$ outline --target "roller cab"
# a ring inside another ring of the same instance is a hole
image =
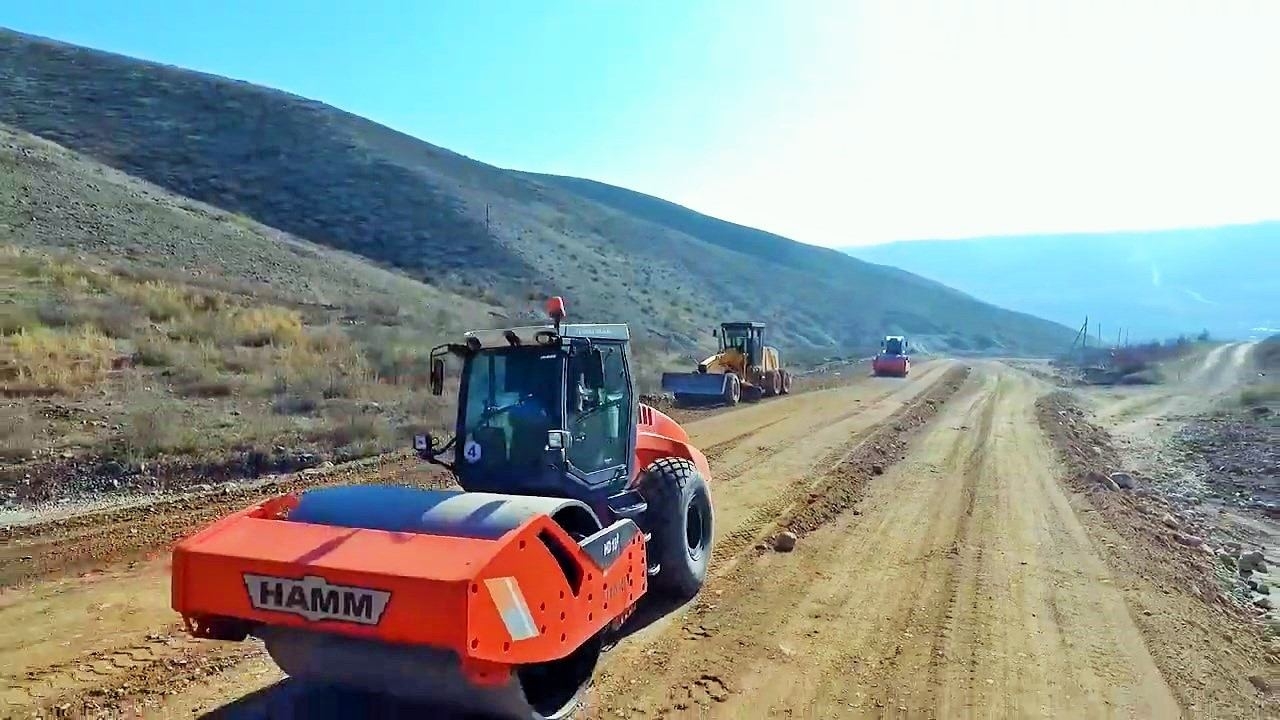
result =
[[[173,558],[172,604],[197,636],[238,640],[267,628],[289,628],[401,646],[424,646],[456,654],[465,679],[476,685],[496,685],[508,681],[513,667],[562,660],[610,625],[621,622],[647,588],[644,539],[634,521],[623,519],[575,539],[555,517],[592,517],[586,507],[571,500],[369,486],[320,489],[274,499],[222,519],[176,546]]]

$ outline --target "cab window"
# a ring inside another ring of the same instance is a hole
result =
[[[625,465],[627,461],[628,444],[632,419],[632,402],[622,346],[597,344],[603,356],[604,380],[602,389],[587,389],[585,381],[585,366],[588,356],[584,351],[570,359],[570,393],[574,400],[570,403],[568,429],[572,437],[567,457],[575,468],[585,474]]]

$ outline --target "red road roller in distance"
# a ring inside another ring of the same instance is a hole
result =
[[[909,374],[910,366],[909,349],[907,339],[902,336],[889,335],[885,337],[881,344],[881,351],[872,359],[872,371],[875,376],[905,377]]]

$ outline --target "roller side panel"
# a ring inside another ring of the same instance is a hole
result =
[[[630,611],[648,587],[643,536],[632,520],[621,520],[577,543],[547,514],[536,514],[493,539],[362,528],[280,519],[287,509],[312,520],[333,521],[332,507],[288,497],[229,516],[178,545],[174,550],[173,607],[186,618],[200,622],[235,618],[255,626],[289,628],[402,645],[427,646],[456,653],[466,676],[481,685],[505,682],[511,667],[562,659]],[[454,508],[470,507],[452,526],[471,535],[490,536],[519,513],[504,514],[499,507],[509,497],[466,494]],[[454,499],[441,495],[422,498],[430,507],[419,516],[420,520]],[[398,511],[379,516],[384,527],[397,527],[410,515]],[[448,533],[450,525],[439,515],[420,525]],[[570,501],[547,499],[542,508],[559,507]],[[492,524],[480,519],[484,509],[491,510]],[[337,492],[327,500],[352,500]],[[542,498],[520,500],[536,506]]]

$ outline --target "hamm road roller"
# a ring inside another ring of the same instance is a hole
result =
[[[436,347],[430,355],[431,392],[443,394],[447,366],[461,366],[455,435],[447,441],[419,434],[413,444],[421,459],[449,468],[461,490],[369,485],[331,486],[275,497],[221,519],[179,543],[173,552],[172,605],[196,637],[235,641],[256,635],[283,672],[298,680],[425,704],[437,710],[525,720],[569,717],[592,676],[600,654],[647,593],[683,601],[696,595],[705,580],[714,538],[708,461],[673,419],[635,400],[627,325],[565,325],[562,300],[548,301],[552,325],[466,332],[462,342]]]

